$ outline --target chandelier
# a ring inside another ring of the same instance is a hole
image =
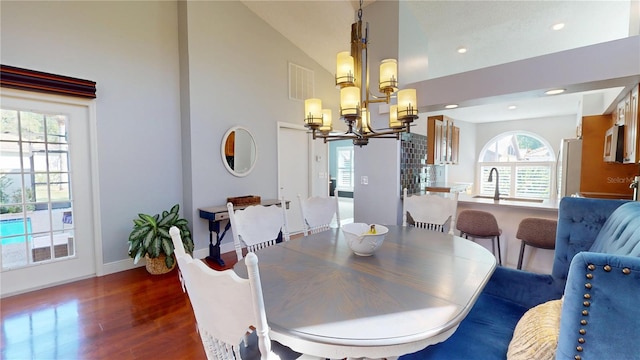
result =
[[[378,89],[381,95],[374,95],[370,93],[367,45],[368,41],[368,23],[365,24],[364,35],[362,27],[362,0],[360,0],[360,7],[358,11],[358,21],[351,26],[351,51],[337,53],[337,68],[335,78],[336,86],[340,86],[340,118],[346,123],[348,130],[343,133],[332,133],[332,114],[330,109],[322,109],[322,103],[320,99],[314,98],[305,100],[305,126],[311,130],[314,139],[324,139],[324,142],[338,140],[352,139],[354,145],[362,146],[368,144],[369,138],[391,138],[400,139],[400,133],[409,133],[411,124],[418,116],[416,89],[406,89],[398,91],[397,68],[397,59],[385,59],[381,61]],[[396,104],[389,107],[389,127],[381,129],[372,129],[369,105],[373,103],[391,103],[392,98],[397,98]]]

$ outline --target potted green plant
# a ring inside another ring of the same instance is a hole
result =
[[[151,215],[139,213],[137,218],[133,220],[134,226],[128,238],[129,248],[128,255],[134,259],[134,264],[137,264],[141,258],[145,257],[147,261],[146,269],[153,274],[159,274],[171,271],[175,266],[174,247],[168,230],[175,225],[180,231],[183,244],[186,252],[192,254],[194,246],[187,220],[179,217],[179,203],[172,207],[170,211],[163,211],[162,214]]]

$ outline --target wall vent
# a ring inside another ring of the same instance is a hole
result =
[[[289,63],[289,98],[292,100],[302,101],[308,98],[314,98],[314,71],[292,63]]]

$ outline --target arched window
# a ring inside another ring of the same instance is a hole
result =
[[[547,141],[535,134],[523,131],[513,131],[498,135],[488,142],[480,153],[478,175],[479,193],[483,195],[494,196],[496,176],[494,174],[492,183],[488,181],[491,169],[495,167],[499,174],[499,188],[501,197],[548,199],[552,194],[552,187],[554,183],[556,159],[552,148]]]

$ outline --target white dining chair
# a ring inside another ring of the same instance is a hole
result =
[[[410,224],[417,227],[435,231],[444,232],[446,223],[449,222],[448,230],[448,234],[453,235],[456,227],[456,219],[458,196],[458,192],[450,193],[444,193],[441,195],[432,194],[416,195],[409,196],[406,187],[403,191],[403,226]]]
[[[234,210],[233,203],[227,203],[228,213],[234,240],[234,244],[238,260],[239,262],[243,257],[242,249],[244,245],[247,249],[247,252],[252,252],[276,244],[277,240],[281,237],[283,241],[289,241],[288,227],[285,208],[286,202],[282,198],[279,206],[273,205],[269,206],[259,205],[254,205],[241,209]]]
[[[246,258],[249,280],[238,277],[233,270],[217,271],[210,268],[200,260],[194,260],[189,254],[185,253],[179,231],[176,227],[171,227],[170,233],[174,247],[174,252],[183,281],[183,290],[186,289],[195,315],[198,330],[208,359],[222,360],[241,359],[243,353],[250,351],[249,346],[241,346],[246,333],[254,327],[261,359],[268,359],[271,351],[271,342],[269,337],[259,273],[257,255],[251,254]]]
[[[216,271],[207,266],[203,261],[193,258],[185,252],[178,228],[172,226],[170,233],[174,247],[174,251],[183,284],[183,290],[188,294],[197,323],[197,329],[200,335],[206,355],[209,360],[265,359],[272,360],[317,360],[316,357],[300,354],[281,344],[270,339],[265,309],[257,255],[250,253],[245,260],[249,279],[239,278],[233,270]]]
[[[313,234],[330,229],[333,219],[335,218],[336,227],[340,228],[339,206],[337,196],[325,197],[310,197],[304,200],[299,193],[297,196],[301,213],[303,225],[303,231],[304,235]]]

